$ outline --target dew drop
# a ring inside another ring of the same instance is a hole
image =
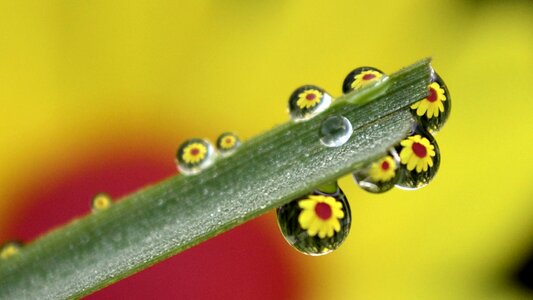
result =
[[[331,105],[332,97],[320,87],[312,85],[304,85],[304,86],[297,88],[291,95],[289,99],[289,111],[291,119],[296,122],[310,119],[326,109]]]
[[[197,138],[193,138],[184,142],[180,145],[176,154],[176,161],[178,170],[185,175],[191,175],[196,174],[212,165],[215,160],[216,156],[214,149],[210,142],[206,140]]]
[[[104,193],[100,193],[93,197],[93,198],[91,202],[91,207],[93,212],[97,212],[107,210],[112,204],[112,199],[108,194]]]
[[[223,133],[217,138],[216,145],[218,151],[221,155],[226,156],[231,154],[235,152],[235,150],[239,147],[241,143],[239,138],[236,134],[229,132],[225,132],[227,133]]]
[[[355,69],[348,74],[345,79],[343,83],[343,93],[347,93],[352,91],[361,89],[365,87],[376,85],[381,83],[388,79],[387,75],[378,69],[374,68],[375,67],[364,66]]]
[[[407,190],[417,189],[426,186],[434,177],[438,170],[440,163],[440,151],[437,143],[433,136],[429,133],[421,126],[417,126],[409,136],[402,140],[396,148],[400,158],[400,167],[398,171],[398,181],[395,186]]]
[[[359,186],[366,191],[373,193],[383,193],[393,188],[397,182],[399,177],[398,174],[398,169],[400,165],[400,160],[397,152],[392,148],[387,155],[377,160],[372,162],[363,168],[355,171],[353,174],[354,179]]]
[[[443,80],[437,73],[433,73],[433,77],[431,82],[428,87],[429,96],[411,105],[411,110],[413,114],[418,120],[421,125],[428,131],[433,134],[437,132],[442,128],[449,116],[451,108],[451,98],[447,87]]]
[[[337,187],[335,193],[326,193],[318,191],[306,197],[294,200],[276,209],[278,225],[286,241],[297,250],[305,254],[315,256],[327,254],[338,248],[345,240],[350,230],[351,222],[351,213],[348,201],[345,195],[341,189]]]
[[[3,260],[9,259],[11,257],[18,254],[23,246],[22,242],[18,241],[9,241],[5,243],[0,247],[0,259]]]
[[[352,125],[348,119],[342,116],[335,115],[329,117],[324,120],[320,128],[320,141],[324,146],[331,147],[338,147],[344,144],[348,141],[352,134],[353,130]]]

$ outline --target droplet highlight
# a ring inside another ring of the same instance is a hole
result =
[[[100,193],[93,197],[93,198],[91,202],[91,207],[93,212],[98,212],[106,210],[112,205],[112,197],[105,193]]]
[[[296,122],[308,120],[325,110],[331,105],[332,97],[324,90],[318,86],[310,85],[305,85],[298,88],[290,95],[288,106],[291,119]]]
[[[443,80],[437,73],[433,73],[433,80],[428,86],[429,95],[425,98],[415,103],[410,107],[413,114],[418,120],[421,125],[428,131],[433,134],[437,133],[444,125],[449,116],[451,108],[451,98],[447,87]]]
[[[400,161],[397,152],[392,148],[387,155],[373,162],[361,169],[353,172],[353,177],[359,187],[368,192],[375,193],[383,193],[393,188],[397,182],[399,177],[398,174],[398,169],[400,165]]]
[[[213,146],[206,140],[197,138],[193,138],[186,141],[181,144],[176,154],[176,161],[178,170],[185,175],[191,175],[196,174],[212,165],[216,157]]]
[[[327,147],[338,147],[346,143],[352,135],[353,131],[352,124],[347,118],[337,115],[327,117],[321,125],[319,134],[320,138],[320,142]]]
[[[0,259],[2,260],[6,260],[13,256],[18,254],[20,252],[23,245],[21,242],[17,241],[9,241],[5,243],[0,247]]]
[[[440,151],[437,143],[433,136],[422,128],[418,126],[412,134],[401,141],[396,150],[399,154],[400,160],[399,179],[395,186],[405,189],[417,189],[425,186],[433,179],[437,172],[440,164]]]
[[[282,206],[277,209],[277,219],[279,227],[286,241],[297,250],[305,254],[315,256],[327,254],[338,248],[345,240],[350,230],[351,222],[351,213],[349,205],[345,195],[339,187],[335,192],[331,194],[318,191],[306,197],[294,200],[289,203]]]
[[[354,69],[345,78],[342,89],[344,93],[348,93],[352,91],[361,89],[365,87],[372,86],[380,83],[388,79],[388,77],[385,73],[380,70],[373,67],[365,66]]]
[[[230,155],[230,154],[234,153],[241,143],[239,138],[236,134],[229,132],[227,132],[222,134],[217,138],[216,145],[218,152],[224,156]]]

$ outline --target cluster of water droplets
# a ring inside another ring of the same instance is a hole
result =
[[[363,190],[373,193],[383,193],[395,187],[403,189],[418,189],[428,184],[437,173],[440,163],[440,151],[433,136],[441,129],[449,115],[451,104],[448,90],[442,78],[433,72],[431,81],[428,87],[428,96],[408,107],[416,119],[409,134],[386,154],[353,173],[354,180]],[[351,223],[350,207],[345,195],[336,183],[317,188],[308,196],[296,199],[278,208],[277,217],[279,227],[286,241],[297,250],[307,255],[321,255],[329,253],[339,247],[348,235]],[[334,100],[322,89],[313,85],[306,85],[294,90],[289,99],[289,111],[291,119],[296,122],[306,121],[318,115],[329,107]],[[322,121],[319,131],[320,143],[326,147],[339,147],[349,141],[353,131],[351,122],[343,115],[332,115]],[[343,82],[342,89],[344,93],[356,93],[368,87],[378,85],[387,80],[388,76],[378,69],[371,67],[360,67],[350,72]]]
[[[354,172],[353,176],[357,184],[366,191],[373,193],[383,193],[394,187],[410,190],[426,186],[434,177],[439,169],[440,161],[440,151],[434,136],[444,125],[449,115],[451,107],[451,99],[447,88],[441,77],[433,71],[431,81],[428,86],[428,96],[411,105],[409,109],[416,120],[407,136],[384,156],[369,164],[363,168]]]
[[[192,175],[197,174],[211,166],[220,156],[224,157],[233,154],[241,144],[239,137],[235,134],[230,132],[224,132],[216,139],[216,149],[208,139],[194,138],[184,141],[179,147],[176,154],[176,165],[181,174],[188,175]]]

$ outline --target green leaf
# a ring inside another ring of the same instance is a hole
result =
[[[47,234],[24,247],[19,254],[0,262],[0,299],[36,299],[81,297],[156,263],[309,192],[315,187],[336,179],[378,158],[407,135],[414,121],[407,106],[426,96],[431,74],[430,59],[425,59],[392,75],[383,84],[339,97],[329,109],[309,121],[297,123],[289,122],[244,143],[232,156],[218,160],[213,166],[194,176],[178,175],[125,197],[107,210],[87,215]],[[332,115],[342,115],[351,121],[354,131],[349,141],[340,147],[332,148],[324,147],[319,141],[319,129],[323,119]]]

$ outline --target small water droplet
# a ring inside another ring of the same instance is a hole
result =
[[[369,164],[363,168],[352,173],[357,184],[366,191],[373,193],[383,193],[393,188],[398,180],[399,177],[397,173],[400,163],[399,157],[397,153],[394,149],[391,149],[387,155]]]
[[[334,194],[317,192],[306,197],[294,200],[276,209],[278,225],[286,241],[297,250],[305,254],[316,256],[327,254],[338,248],[345,240],[350,230],[351,222],[351,213],[349,205],[345,195],[339,187]]]
[[[212,165],[216,157],[213,146],[206,140],[197,138],[193,138],[186,141],[181,144],[176,154],[176,161],[178,169],[183,175],[191,175],[196,174]]]
[[[9,259],[11,257],[18,254],[23,246],[22,242],[18,241],[9,241],[5,243],[0,247],[0,259],[3,260]]]
[[[411,105],[411,110],[414,115],[422,126],[431,133],[434,134],[440,130],[445,123],[449,116],[451,108],[451,98],[447,87],[442,79],[436,72],[433,73],[432,82],[428,85],[429,95],[425,98]]]
[[[227,132],[222,134],[217,138],[216,145],[218,152],[224,156],[229,155],[235,152],[235,150],[239,147],[241,143],[239,138],[236,134],[229,132]]]
[[[361,89],[365,87],[372,86],[383,82],[388,79],[387,75],[378,69],[374,68],[375,67],[364,66],[355,69],[348,74],[345,79],[343,83],[343,93],[347,93],[352,91]]]
[[[326,109],[331,105],[332,97],[320,87],[312,85],[304,85],[304,86],[297,88],[291,95],[289,99],[289,111],[292,121],[304,121],[310,119]]]
[[[432,135],[419,126],[417,126],[411,135],[402,140],[395,150],[399,153],[400,160],[399,179],[395,186],[405,189],[417,189],[423,187],[429,183],[437,173],[440,163],[440,152],[436,141]]]
[[[112,204],[112,199],[108,194],[104,193],[100,193],[93,197],[93,198],[91,202],[91,207],[93,212],[96,212],[103,211],[109,208]]]
[[[331,116],[324,120],[321,126],[320,131],[320,141],[324,146],[331,147],[338,147],[344,144],[348,141],[352,134],[353,130],[352,125],[348,119],[342,116],[335,115],[337,116]]]

